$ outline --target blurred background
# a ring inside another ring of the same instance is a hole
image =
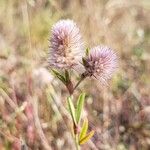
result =
[[[85,111],[84,116],[88,116],[90,129],[95,130],[95,134],[91,141],[83,146],[82,150],[149,150],[150,146],[150,48],[150,0],[53,0],[0,0],[0,150],[18,150],[22,149],[37,150],[75,150],[70,131],[70,123],[68,113],[66,109],[66,101],[67,91],[60,81],[53,77],[49,71],[45,68],[48,54],[49,39],[52,25],[59,20],[68,18],[74,20],[79,27],[84,39],[86,47],[92,47],[101,44],[107,45],[115,50],[119,57],[119,67],[117,73],[106,88],[96,81],[88,79],[82,83],[75,93],[76,98],[82,90],[88,93],[86,99]],[[73,79],[76,80],[76,74]]]

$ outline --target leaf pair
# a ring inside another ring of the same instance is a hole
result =
[[[88,126],[88,121],[86,118],[83,123],[83,124],[79,137],[79,143],[80,145],[85,143],[93,136],[95,131],[92,130],[92,131],[87,134]]]
[[[68,100],[68,105],[71,116],[73,121],[76,126],[80,125],[80,122],[83,109],[84,105],[85,97],[85,93],[84,93],[80,94],[80,95],[77,101],[76,110],[72,101],[72,97],[68,97],[67,102]],[[94,135],[94,131],[92,130],[91,132],[87,133],[88,127],[88,121],[86,118],[83,123],[81,131],[79,135],[79,143],[80,145],[85,143]]]

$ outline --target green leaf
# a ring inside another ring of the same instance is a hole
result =
[[[86,65],[86,61],[84,57],[83,56],[82,60],[84,67]]]
[[[79,136],[79,140],[83,139],[86,135],[88,128],[88,122],[87,118],[85,119],[84,120],[83,125]]]
[[[87,58],[83,57],[82,60],[83,65],[86,67],[87,66],[88,68],[89,64],[86,59]]]
[[[88,48],[86,48],[86,56],[90,55],[89,54],[90,49]]]
[[[71,116],[75,124],[77,124],[75,114],[75,110],[71,97],[68,97],[67,102],[68,100],[68,105]]]
[[[65,79],[67,83],[70,81],[70,76],[68,71],[66,69],[65,72]]]
[[[76,116],[76,120],[78,124],[80,121],[83,108],[84,104],[85,97],[85,93],[82,93],[79,97],[77,103]]]
[[[87,134],[84,138],[79,141],[79,143],[80,145],[85,143],[94,135],[95,131],[92,130],[91,132]]]
[[[64,76],[60,74],[57,70],[53,69],[52,70],[55,76],[61,80],[64,84],[66,84],[66,80]]]

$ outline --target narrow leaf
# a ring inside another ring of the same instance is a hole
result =
[[[75,124],[77,124],[76,121],[75,114],[75,110],[71,97],[68,97],[67,102],[68,100],[68,105],[71,116]]]
[[[65,79],[67,83],[70,81],[70,76],[68,71],[66,69],[65,72]]]
[[[64,84],[66,84],[66,80],[64,76],[60,74],[57,70],[52,69],[53,72],[55,76],[61,80]]]
[[[87,63],[86,60],[83,56],[82,60],[84,67]]]
[[[82,93],[79,97],[77,103],[76,116],[77,123],[81,122],[80,121],[83,108],[84,104],[85,97],[85,93]]]
[[[90,49],[88,48],[86,48],[86,56],[90,55],[89,54]]]
[[[95,131],[92,130],[91,132],[87,134],[84,138],[79,141],[79,143],[80,145],[85,143],[94,135]]]
[[[83,125],[80,133],[79,140],[83,139],[86,135],[88,128],[88,122],[87,118],[85,119],[84,120]]]

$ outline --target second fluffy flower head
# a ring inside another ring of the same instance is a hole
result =
[[[101,81],[101,83],[107,83],[107,80],[111,78],[112,75],[116,69],[117,65],[117,57],[114,51],[111,49],[105,46],[99,46],[92,48],[89,53],[84,59],[83,57],[83,64],[85,68],[85,72],[84,75],[87,76],[93,76],[97,79]]]

